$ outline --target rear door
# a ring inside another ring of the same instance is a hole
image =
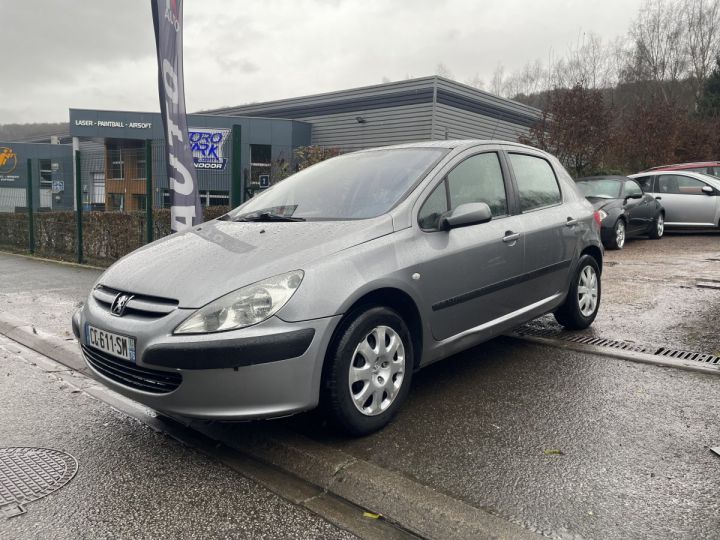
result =
[[[512,215],[513,201],[506,182],[507,172],[497,150],[470,155],[453,168],[421,203],[417,219],[421,232],[417,240],[420,257],[418,272],[423,278],[418,282],[422,295],[431,308],[430,319],[433,335],[436,340],[442,340],[491,321],[518,309],[522,301],[516,293],[517,284],[512,280],[522,273],[524,238],[520,223],[520,216]],[[471,202],[487,202],[494,216],[490,222],[444,231],[437,229],[440,215],[462,204]]]
[[[656,199],[660,201],[666,212],[665,221],[667,225],[703,225],[712,226],[716,225],[715,221],[717,194],[709,195],[703,192],[702,187],[709,185],[693,177],[680,174],[662,174],[656,178]]]
[[[565,289],[568,281],[568,274],[578,245],[577,228],[577,217],[573,215],[563,203],[563,194],[555,171],[550,162],[542,156],[524,152],[508,151],[507,158],[512,172],[519,201],[519,208],[522,218],[522,226],[525,231],[525,267],[522,291],[526,306],[544,300]]]

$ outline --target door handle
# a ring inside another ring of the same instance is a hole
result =
[[[656,195],[655,200],[661,200],[662,198],[661,196],[657,196]]]
[[[577,225],[579,220],[568,217],[566,223],[564,224],[568,227],[572,227]]]
[[[520,233],[515,233],[511,231],[506,231],[505,235],[502,240],[506,243],[512,243],[516,242],[519,238],[520,237]]]

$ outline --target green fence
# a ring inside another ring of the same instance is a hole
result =
[[[154,240],[170,234],[170,198],[165,171],[164,145],[157,141],[137,141],[129,146],[125,140],[125,145],[116,147],[110,145],[76,151],[74,157],[74,174],[66,176],[64,183],[52,182],[51,171],[43,169],[45,160],[29,160],[20,166],[27,167],[28,185],[23,188],[6,188],[0,185],[0,249],[22,252],[55,259],[100,265],[108,265],[128,253]],[[227,212],[232,198],[243,197],[231,191],[238,190],[240,172],[228,163],[224,170],[197,170],[198,185],[204,212],[204,220],[212,219]],[[64,190],[70,190],[73,197],[65,196]]]

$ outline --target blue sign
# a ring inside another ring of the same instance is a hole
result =
[[[221,171],[225,169],[228,159],[224,155],[224,146],[230,129],[208,128],[189,129],[189,137],[193,161],[196,169],[220,170]]]
[[[259,175],[259,184],[260,188],[269,188],[270,176],[266,174],[262,175]]]
[[[64,192],[64,181],[60,180],[53,180],[52,183],[52,193],[56,194],[59,193]]]

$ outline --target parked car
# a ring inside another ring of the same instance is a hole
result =
[[[665,210],[665,223],[666,227],[691,228],[701,228],[720,227],[720,179],[700,173],[681,171],[652,171],[631,175],[640,185],[644,192],[653,195],[656,200],[660,201]]]
[[[313,408],[321,402],[336,424],[351,434],[365,434],[383,427],[395,414],[408,393],[413,372],[551,311],[566,328],[585,328],[594,321],[600,304],[602,256],[598,217],[557,160],[547,153],[519,144],[476,141],[438,141],[367,150],[339,156],[296,173],[218,219],[151,243],[118,261],[99,278],[84,306],[73,315],[72,324],[88,365],[100,382],[163,413],[224,420],[278,417]]]
[[[708,162],[695,162],[669,165],[665,165],[653,167],[643,172],[664,171],[677,171],[696,172],[713,176],[720,177],[720,161],[710,161]]]
[[[604,246],[609,249],[623,249],[627,237],[632,236],[647,235],[652,239],[660,239],[664,232],[664,208],[652,195],[644,194],[640,186],[636,181],[624,176],[593,176],[576,179],[576,184],[579,190],[600,214],[601,222],[601,235]]]

